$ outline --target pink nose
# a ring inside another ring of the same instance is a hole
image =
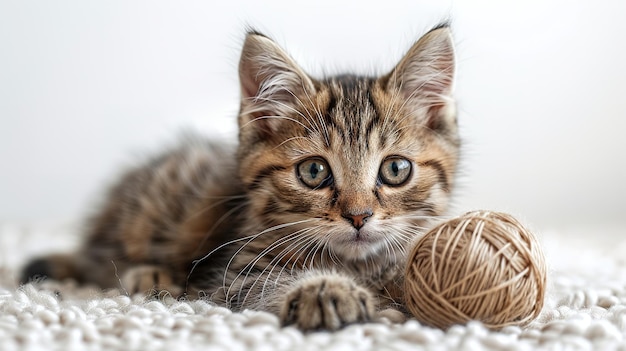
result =
[[[352,214],[343,215],[343,217],[347,220],[358,230],[358,229],[362,228],[367,221],[373,214],[371,211],[366,211],[364,212],[356,215]]]

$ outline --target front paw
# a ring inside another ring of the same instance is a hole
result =
[[[284,325],[295,325],[304,330],[320,329],[335,330],[351,323],[370,321],[374,312],[374,300],[370,292],[359,286],[349,278],[337,275],[322,275],[311,278],[306,278],[296,283],[295,287],[288,292],[280,313],[281,319]]]

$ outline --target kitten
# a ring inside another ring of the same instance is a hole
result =
[[[249,308],[276,313],[284,324],[306,329],[337,329],[347,324],[375,319],[380,310],[392,307],[402,310],[402,277],[407,251],[433,219],[445,212],[454,182],[459,150],[455,105],[452,94],[455,64],[453,44],[447,23],[437,26],[418,40],[390,73],[380,77],[342,75],[319,79],[310,78],[284,51],[265,35],[252,31],[246,37],[239,64],[242,97],[239,118],[239,144],[237,149],[195,137],[179,147],[127,172],[111,190],[100,211],[90,220],[84,246],[76,255],[57,255],[34,260],[24,269],[24,282],[36,275],[60,279],[69,278],[106,287],[120,286],[130,293],[164,289],[176,295],[184,293],[191,298],[203,297],[237,311]]]

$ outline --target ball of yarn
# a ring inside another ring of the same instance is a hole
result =
[[[523,326],[535,319],[543,307],[546,284],[546,269],[544,256],[536,237],[513,217],[504,213],[484,211],[474,211],[440,224],[424,235],[417,243],[408,257],[405,279],[405,303],[410,312],[420,321],[426,324],[444,329],[456,324],[463,324],[471,320],[481,321],[488,328],[497,329],[511,325]]]

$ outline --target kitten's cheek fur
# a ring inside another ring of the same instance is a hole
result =
[[[371,293],[366,289],[358,285],[353,279],[334,273],[319,274],[299,279],[287,293],[283,302],[280,313],[281,322],[285,325],[295,325],[302,330],[336,330],[348,324],[367,321],[371,320],[375,310],[375,304]]]

